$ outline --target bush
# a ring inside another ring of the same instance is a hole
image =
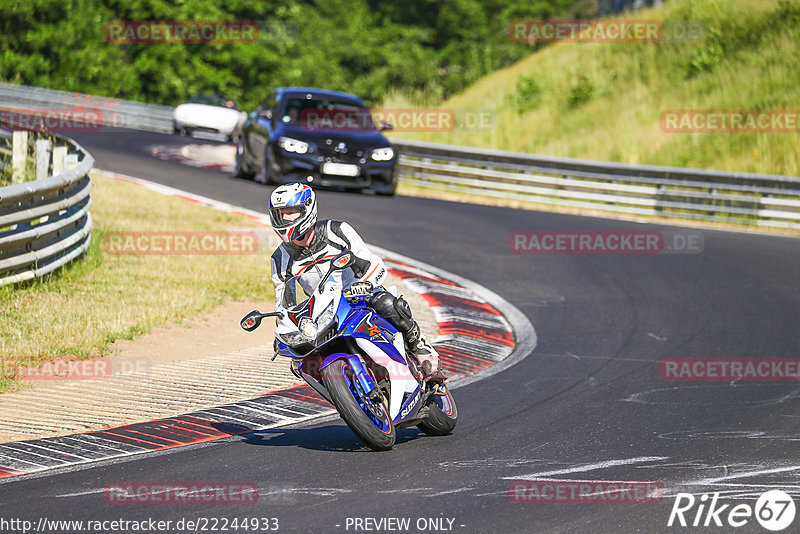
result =
[[[708,33],[705,44],[698,46],[691,58],[687,74],[689,78],[693,77],[700,73],[711,71],[717,64],[721,62],[724,54],[720,30],[712,27]]]
[[[595,87],[592,81],[584,74],[580,74],[577,82],[570,90],[567,101],[567,107],[570,109],[574,109],[591,100],[595,90]]]
[[[514,92],[506,97],[515,111],[520,115],[539,106],[542,92],[541,88],[533,78],[529,76],[523,75],[518,80]]]

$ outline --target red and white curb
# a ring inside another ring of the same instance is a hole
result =
[[[51,469],[190,445],[236,435],[303,422],[336,413],[331,406],[307,385],[301,385],[275,391],[253,398],[193,412],[183,415],[61,437],[45,438],[0,444],[0,479],[44,471]],[[527,318],[507,301],[484,287],[451,273],[378,247],[370,246],[386,260],[387,268],[427,301],[436,316],[440,334],[433,343],[442,358],[442,366],[451,377],[449,384],[454,389],[502,371],[530,354],[536,346],[536,333]],[[159,192],[266,222],[266,215],[143,180],[109,173],[102,174],[138,184]]]

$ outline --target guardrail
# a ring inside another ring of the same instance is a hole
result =
[[[764,227],[800,229],[800,178],[796,177],[642,165],[638,166],[616,163],[541,156],[537,155],[404,140],[392,140],[400,154],[398,171],[405,182],[422,187],[553,205],[626,214],[749,224]]]
[[[29,110],[54,109],[72,113],[79,112],[92,113],[101,125],[167,133],[173,132],[172,115],[173,107],[156,105],[125,100],[95,96],[30,86],[0,83],[0,104],[4,109],[19,110]]]
[[[92,182],[88,174],[94,164],[94,158],[74,141],[56,136],[56,144],[66,147],[66,162],[78,157],[77,165],[70,169],[68,163],[62,172],[42,179],[0,187],[0,285],[22,282],[49,273],[84,253],[88,248],[91,241],[92,218],[90,212]],[[57,146],[53,153],[64,157],[64,149]],[[62,166],[63,161],[53,161],[56,169]]]
[[[800,229],[800,178],[794,177],[642,165],[638,166],[615,163],[553,157],[404,140],[392,140],[401,153],[398,168],[401,179],[417,186],[517,200],[624,214],[741,223],[765,227]],[[0,106],[40,109],[61,106],[101,113],[105,124],[128,128],[171,133],[173,108],[41,88],[0,83]]]

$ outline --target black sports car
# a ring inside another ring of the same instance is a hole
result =
[[[390,124],[376,126],[362,99],[352,94],[320,89],[296,87],[282,87],[274,90],[266,102],[250,115],[243,128],[237,144],[235,174],[240,177],[258,177],[266,183],[277,184],[297,182],[325,186],[374,190],[377,194],[394,195],[397,183],[394,173],[396,154],[391,144],[381,132],[392,129]]]

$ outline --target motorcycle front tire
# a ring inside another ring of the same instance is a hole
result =
[[[366,444],[372,449],[378,451],[390,450],[394,445],[396,437],[396,431],[384,402],[380,406],[383,424],[388,426],[388,432],[380,429],[369,419],[351,391],[350,382],[356,380],[348,363],[343,360],[336,360],[322,371],[323,383],[328,391],[335,407],[342,418],[353,432]]]

